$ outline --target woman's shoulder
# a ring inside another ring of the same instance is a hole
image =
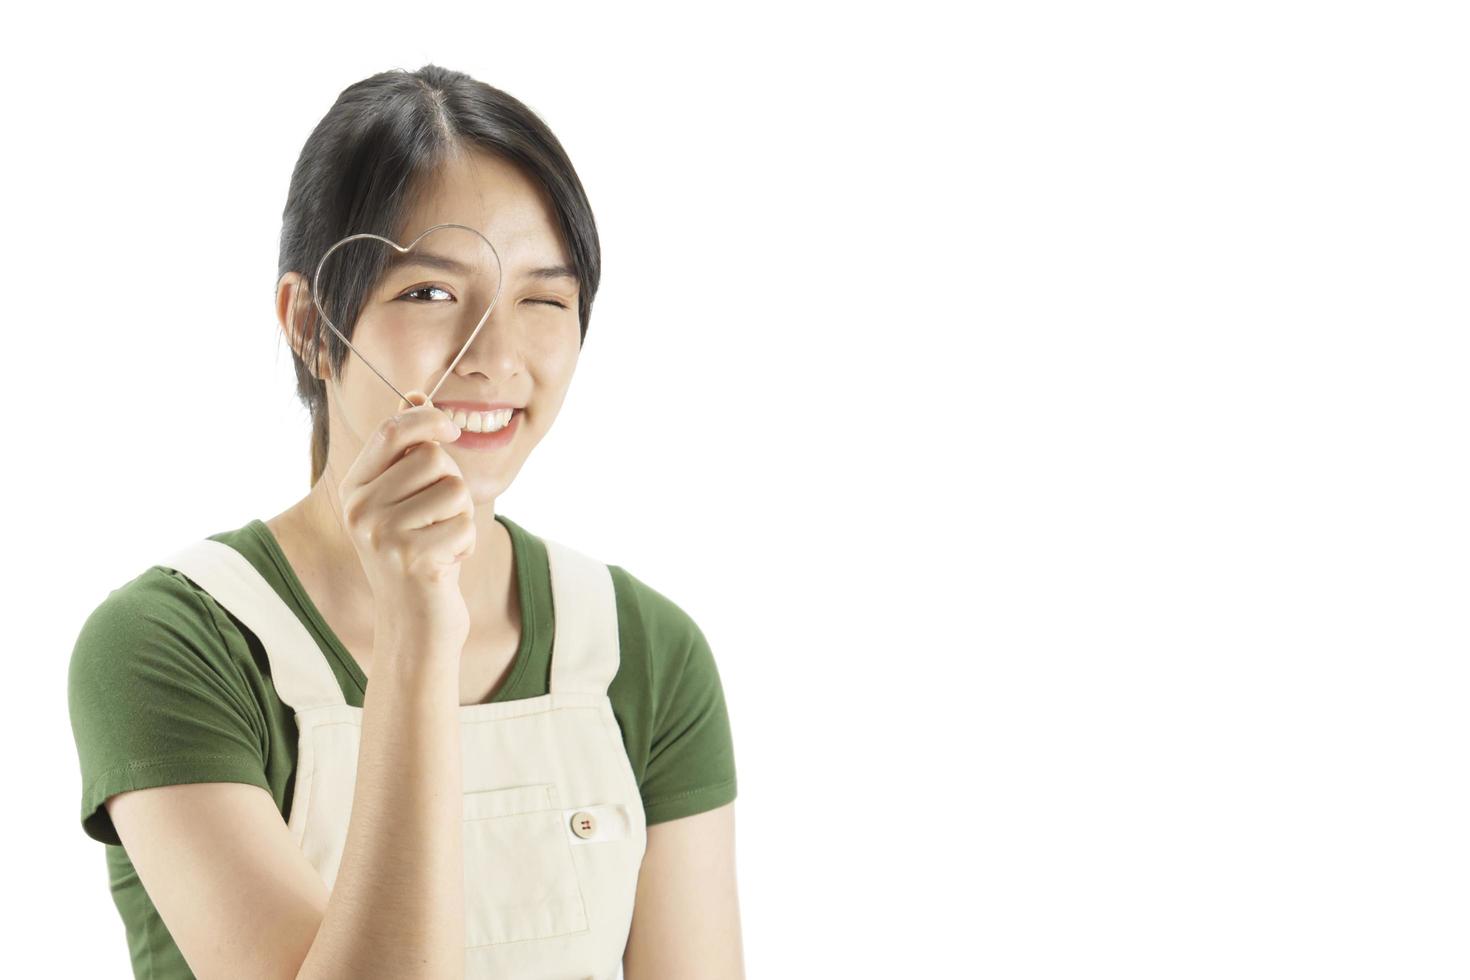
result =
[[[608,568],[613,580],[621,620],[627,618],[656,646],[661,648],[678,647],[703,638],[702,632],[691,614],[665,591],[651,584],[621,565],[609,564]]]
[[[109,591],[92,610],[84,624],[83,633],[95,632],[100,628],[110,633],[146,626],[152,629],[163,623],[197,616],[201,609],[201,590],[182,573],[168,566],[156,564],[146,568],[122,584]]]
[[[72,655],[72,671],[89,670],[116,672],[131,662],[135,667],[138,660],[185,656],[196,660],[228,655],[229,635],[236,632],[228,616],[210,595],[181,571],[163,563],[149,565],[102,597],[83,621]],[[245,528],[209,535],[232,545]]]
[[[651,825],[731,803],[736,794],[736,772],[732,732],[719,669],[704,632],[691,614],[667,592],[619,565],[609,565],[617,596],[622,666],[609,692],[639,734],[629,752],[639,779],[646,820]]]
[[[170,783],[230,780],[270,787],[263,774],[267,725],[245,670],[251,659],[242,641],[221,618],[221,614],[182,572],[154,564],[108,593],[89,614],[76,637],[68,669],[68,706],[83,779],[82,826],[92,838],[111,844],[120,843],[103,803],[116,792]]]

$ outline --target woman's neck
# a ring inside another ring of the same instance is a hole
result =
[[[336,496],[327,479],[319,479],[305,498],[266,522],[284,549],[289,539],[296,554],[287,554],[294,567],[332,591],[325,599],[352,617],[352,621],[371,623],[372,593],[355,546],[345,526]],[[476,543],[472,554],[462,560],[458,581],[471,617],[471,635],[500,631],[517,612],[505,606],[516,601],[510,590],[513,580],[513,552],[508,530],[495,517],[493,500],[475,506]]]

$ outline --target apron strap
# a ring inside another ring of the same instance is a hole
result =
[[[298,617],[257,570],[237,549],[208,537],[187,546],[157,564],[182,572],[250,629],[264,645],[277,695],[297,713],[321,706],[346,704],[341,689],[321,650]]]
[[[605,695],[620,663],[620,645],[615,590],[610,570],[606,564],[556,541],[542,537],[549,559],[554,625],[550,683],[550,692],[575,692]]]

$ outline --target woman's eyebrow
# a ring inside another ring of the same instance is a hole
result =
[[[384,273],[392,272],[400,268],[412,266],[420,266],[454,272],[461,275],[467,275],[470,271],[465,264],[450,257],[426,252],[410,251],[406,253],[392,252],[384,265]]]
[[[576,281],[577,277],[574,270],[570,267],[565,265],[555,265],[528,270],[522,275],[526,278],[543,280],[548,279],[567,278]]]

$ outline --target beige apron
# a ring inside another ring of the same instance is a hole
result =
[[[646,844],[646,823],[639,790],[607,692],[620,658],[614,586],[607,565],[543,537],[550,564],[554,622],[549,694],[526,699],[460,706],[464,786],[463,829],[466,918],[465,978],[536,980],[612,980],[618,976],[631,924],[637,880]],[[181,571],[248,627],[265,647],[277,695],[293,710],[300,735],[288,829],[330,890],[342,858],[354,794],[363,710],[347,704],[324,655],[303,624],[243,555],[221,542],[204,538],[159,564]]]

